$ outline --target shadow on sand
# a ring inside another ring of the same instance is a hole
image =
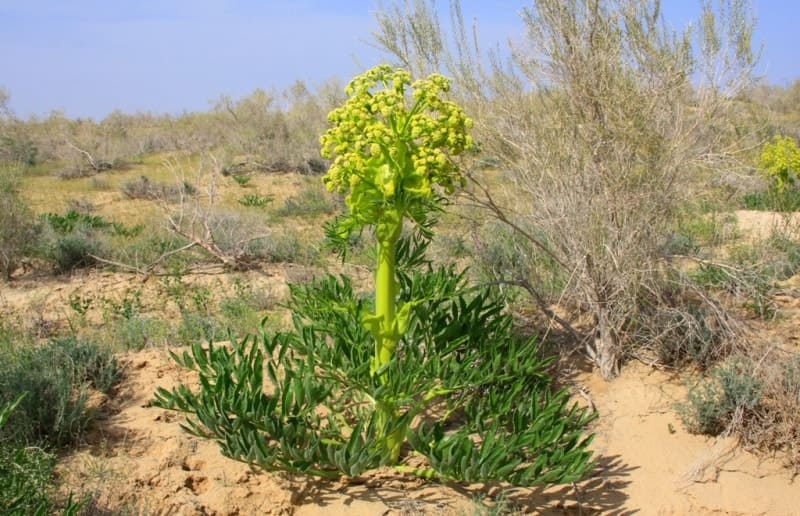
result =
[[[453,507],[463,500],[473,500],[475,504],[501,505],[516,513],[549,515],[634,514],[636,510],[626,510],[624,506],[627,499],[624,489],[631,483],[627,479],[633,469],[622,462],[620,456],[599,457],[595,468],[589,477],[578,484],[532,488],[518,488],[501,484],[426,484],[420,481],[386,473],[352,479],[345,483],[338,484],[314,480],[305,482],[295,498],[297,505],[312,505],[324,511],[326,507],[335,504],[349,506],[357,502],[380,503],[403,514],[426,514]]]

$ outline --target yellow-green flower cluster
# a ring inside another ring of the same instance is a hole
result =
[[[789,189],[797,186],[798,179],[800,179],[800,150],[794,140],[789,137],[776,136],[773,143],[765,143],[760,156],[759,165],[763,172],[772,182],[772,186],[778,193],[783,194]]]
[[[450,193],[463,182],[463,177],[451,158],[472,147],[473,143],[468,133],[473,123],[455,103],[441,98],[449,89],[449,81],[438,73],[412,83],[410,73],[382,64],[351,80],[345,91],[349,98],[343,106],[331,112],[327,118],[332,126],[321,138],[322,156],[334,160],[324,180],[328,190],[348,193],[346,201],[353,219],[360,224],[377,224],[387,211],[399,212],[402,217],[412,212],[415,204],[432,198],[435,184]]]

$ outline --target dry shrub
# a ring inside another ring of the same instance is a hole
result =
[[[755,372],[756,376],[761,381],[764,394],[751,419],[743,425],[742,432],[745,443],[759,449],[784,452],[787,460],[796,473],[800,473],[800,355],[773,350],[774,356],[766,356]]]
[[[665,252],[684,195],[693,191],[700,173],[705,179],[729,168],[750,129],[736,118],[736,95],[750,84],[754,60],[750,48],[752,25],[747,5],[741,0],[721,0],[716,10],[707,4],[698,28],[677,33],[665,26],[657,1],[536,0],[521,13],[528,39],[511,49],[510,60],[495,53],[486,59],[464,25],[458,0],[451,3],[453,43],[442,29],[433,2],[408,0],[378,14],[377,45],[418,76],[437,70],[455,78],[454,94],[470,109],[483,155],[495,161],[506,173],[502,185],[490,174],[474,171],[469,201],[486,209],[486,213],[513,229],[531,251],[517,256],[517,266],[528,267],[523,277],[504,278],[511,284],[523,285],[542,308],[558,300],[592,317],[592,329],[584,340],[585,349],[606,379],[616,376],[620,362],[638,348],[651,345],[650,340],[669,313],[682,310],[679,320],[693,318],[691,311],[676,303],[674,279],[687,277],[669,274]],[[539,290],[536,264],[526,261],[537,254],[546,254],[568,280],[550,300]],[[713,312],[719,308],[713,301],[704,311]]]
[[[39,234],[36,219],[26,203],[18,193],[18,185],[15,171],[5,168],[0,170],[0,275],[5,279],[9,279],[25,257],[33,251]]]
[[[282,172],[297,172],[303,174],[319,174],[327,171],[328,163],[320,158],[318,142],[319,135],[327,128],[327,113],[342,102],[342,88],[335,80],[321,85],[314,94],[299,80],[281,94],[259,89],[248,95],[236,100],[224,96],[217,100],[213,113],[214,120],[221,130],[221,145],[234,156],[245,156],[247,160],[231,159],[223,169],[232,175],[239,171]]]
[[[711,370],[709,375],[690,389],[687,402],[679,406],[679,411],[686,427],[692,432],[713,435],[725,434],[737,436],[744,446],[760,451],[777,454],[785,459],[787,466],[800,474],[800,354],[788,352],[776,347],[759,347],[748,352],[734,355]]]
[[[230,269],[239,270],[250,268],[258,257],[258,241],[266,238],[271,233],[264,228],[262,220],[255,215],[237,213],[220,207],[217,181],[222,176],[220,164],[213,155],[195,167],[191,181],[198,186],[189,192],[186,188],[180,189],[176,199],[165,196],[156,197],[160,206],[165,213],[167,230],[186,240],[187,244],[158,258],[157,262],[162,261],[166,256],[194,248],[200,249]],[[175,159],[164,164],[175,177],[178,184],[188,185],[184,166]]]
[[[194,189],[189,183],[184,181],[182,184],[169,184],[151,181],[145,176],[141,176],[139,179],[128,181],[121,186],[122,193],[129,199],[138,199],[155,200],[173,202],[181,199],[184,194],[191,194]]]
[[[73,166],[75,167],[70,167],[59,170],[56,174],[60,179],[68,180],[75,179],[79,179],[83,178],[90,177],[96,174],[96,171],[90,168],[79,166]]]

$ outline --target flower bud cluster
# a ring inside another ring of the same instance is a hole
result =
[[[434,185],[439,185],[449,194],[463,182],[463,177],[451,158],[472,147],[474,143],[468,133],[473,123],[454,102],[441,98],[450,87],[449,80],[438,73],[412,83],[410,73],[382,64],[351,80],[345,91],[349,97],[343,106],[332,111],[327,118],[332,126],[321,138],[322,155],[333,162],[324,180],[328,190],[348,193],[347,202],[352,216],[364,224],[375,224],[386,209],[398,209],[405,214],[413,212],[414,204],[432,199]]]

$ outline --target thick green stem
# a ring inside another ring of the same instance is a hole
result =
[[[375,347],[371,370],[373,375],[392,360],[400,338],[400,333],[397,321],[397,298],[399,286],[396,277],[396,245],[402,229],[402,216],[397,213],[389,213],[384,223],[378,225],[376,233],[378,240],[377,267],[375,278],[375,311],[376,327],[373,333],[375,340]],[[397,418],[397,410],[393,402],[385,400],[377,403],[378,427],[384,429]],[[399,456],[400,446],[404,438],[404,432],[401,427],[384,436],[386,448],[389,452],[391,461],[396,462]],[[382,384],[387,382],[387,373],[383,372],[380,377]]]
[[[396,348],[399,337],[393,326],[395,322],[397,306],[396,308],[397,285],[395,274],[395,242],[378,242],[378,264],[375,279],[375,312],[379,326],[379,333],[376,339],[373,371],[376,371],[390,361]]]

